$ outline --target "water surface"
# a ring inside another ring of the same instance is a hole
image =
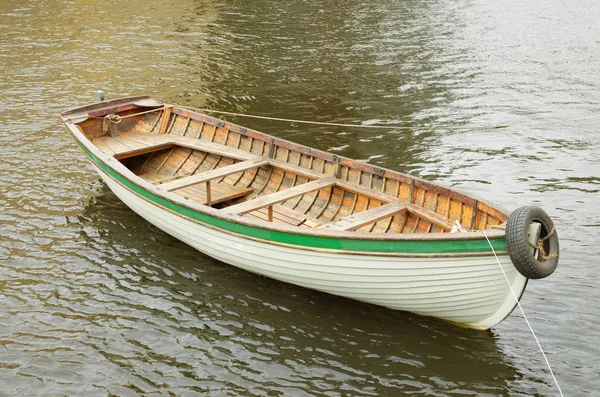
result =
[[[559,395],[522,315],[516,312],[488,333],[465,330],[435,320],[367,305],[284,284],[241,271],[204,256],[156,229],[131,212],[102,184],[58,122],[58,112],[93,101],[95,90],[102,89],[111,97],[145,94],[188,106],[295,119],[364,124],[380,123],[401,126],[382,130],[281,123],[233,117],[229,120],[287,139],[450,185],[489,199],[511,209],[528,204],[541,205],[557,222],[562,248],[560,267],[549,279],[530,282],[522,302],[566,396],[592,396],[600,393],[600,317],[597,286],[600,176],[598,134],[600,99],[600,3],[591,0],[526,3],[510,0],[364,2],[184,0],[171,3],[78,1],[52,2],[6,0],[0,6],[0,378],[5,395],[399,396],[492,396]]]

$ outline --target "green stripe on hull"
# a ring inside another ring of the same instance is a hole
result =
[[[114,179],[132,191],[159,206],[166,208],[183,216],[220,229],[257,239],[303,247],[360,252],[386,253],[427,254],[440,254],[490,252],[490,248],[487,240],[453,240],[431,241],[397,240],[375,240],[340,238],[309,235],[272,230],[236,223],[204,214],[165,199],[146,190],[127,179],[107,165],[88,150],[82,143],[75,139],[88,158],[97,166]],[[506,251],[505,238],[491,239],[495,251]]]

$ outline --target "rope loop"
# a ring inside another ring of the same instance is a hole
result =
[[[528,244],[534,249],[538,250],[539,255],[539,259],[542,261],[550,260],[555,258],[559,255],[555,253],[548,255],[545,250],[544,246],[544,242],[555,233],[556,229],[556,223],[554,222],[551,230],[546,236],[542,238],[538,238],[536,245],[528,241]]]
[[[106,115],[103,119],[103,125],[102,129],[103,133],[109,132],[108,131],[111,124],[117,124],[121,122],[122,121],[122,117],[121,116],[112,114],[113,115]]]

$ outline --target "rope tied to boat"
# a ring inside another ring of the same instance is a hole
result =
[[[523,308],[520,303],[519,299],[511,284],[509,279],[502,265],[490,240],[484,230],[481,231],[483,235],[487,241],[499,267],[502,272],[514,299],[521,312],[526,323],[530,331],[533,336],[549,370],[550,374],[553,379],[556,386],[561,397],[563,397],[563,393],[556,377],[553,371],[549,361],[527,317]],[[551,236],[554,231],[554,226],[552,230],[545,238]]]
[[[535,245],[528,240],[528,244],[533,248],[537,250],[539,254],[539,258],[543,261],[550,260],[555,258],[559,255],[556,253],[548,255],[545,250],[544,245],[545,241],[549,238],[555,233],[556,229],[556,222],[553,222],[552,228],[548,234],[542,238],[538,238],[538,239]]]
[[[112,114],[113,115],[106,115],[103,119],[103,123],[102,132],[104,133],[108,132],[109,128],[111,124],[117,124],[121,122],[122,121],[122,117],[121,116]]]

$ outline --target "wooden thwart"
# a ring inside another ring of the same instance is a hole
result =
[[[158,185],[159,188],[169,191],[176,190],[199,183],[208,182],[232,174],[263,166],[268,165],[268,160],[264,159],[259,160],[249,160],[222,167],[216,169],[185,177]]]
[[[447,230],[451,230],[453,226],[453,222],[449,219],[430,210],[419,206],[414,204],[409,204],[407,207],[408,211],[423,218],[440,227]]]
[[[267,195],[250,200],[228,207],[224,208],[224,211],[237,214],[241,214],[277,204],[286,200],[317,190],[334,185],[336,183],[333,179],[325,178],[309,182]]]
[[[376,222],[382,219],[387,218],[401,212],[407,208],[408,204],[400,202],[394,202],[364,211],[356,214],[350,215],[340,219],[336,222],[325,224],[319,228],[339,230],[355,230],[366,225]]]
[[[217,155],[224,156],[240,160],[252,160],[260,157],[239,149],[215,143],[202,141],[198,139],[187,137],[168,134],[160,134],[162,135],[149,134],[123,133],[119,137],[143,144],[145,146],[133,149],[110,137],[102,137],[102,143],[110,147],[112,153],[107,153],[118,159],[121,159],[160,150],[166,147],[181,146]]]

